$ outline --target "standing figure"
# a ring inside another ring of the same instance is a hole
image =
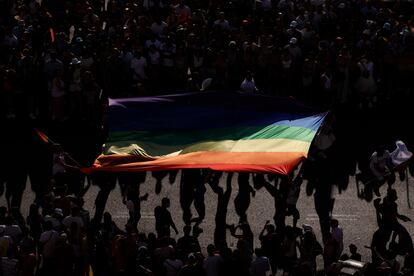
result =
[[[205,212],[204,195],[206,190],[204,184],[204,177],[202,171],[199,169],[183,169],[182,172],[180,186],[180,201],[181,207],[183,211],[183,220],[186,225],[190,225],[193,221],[195,223],[193,231],[195,235],[199,234],[202,230],[199,226],[202,222],[205,216]],[[194,202],[194,206],[198,214],[198,217],[192,219],[191,206]]]
[[[141,217],[141,201],[145,201],[148,197],[148,193],[140,197],[140,187],[141,183],[145,182],[146,172],[141,172],[137,173],[123,173],[118,176],[118,180],[122,191],[123,189],[123,201],[127,206],[129,213],[130,219],[129,217],[128,223],[136,229],[139,221]]]
[[[155,227],[159,238],[166,236],[170,236],[170,228],[171,226],[177,235],[178,231],[172,218],[171,214],[168,209],[170,206],[170,199],[166,197],[164,197],[161,202],[161,206],[157,206],[154,210],[155,222]]]
[[[383,185],[387,181],[389,188],[395,181],[395,176],[393,170],[393,166],[391,157],[389,151],[383,147],[379,147],[372,155],[370,159],[370,168],[375,178],[374,182],[372,183],[374,192],[378,196],[380,196],[379,187]]]
[[[248,173],[239,173],[238,178],[238,182],[239,190],[234,202],[236,212],[239,217],[239,223],[242,223],[247,222],[247,215],[246,213],[249,207],[250,203],[250,194],[255,197],[255,192],[254,188],[250,185],[249,180],[250,174]]]
[[[224,189],[218,185],[218,181],[210,182],[211,189],[217,194],[218,199],[217,200],[217,207],[215,220],[214,243],[216,247],[220,247],[221,245],[226,244],[226,237],[227,225],[226,221],[227,213],[227,209],[231,194],[232,190],[231,182],[232,182],[233,173],[229,172],[227,176],[226,187],[225,192]]]

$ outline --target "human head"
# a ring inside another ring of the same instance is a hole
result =
[[[388,200],[392,201],[396,201],[398,198],[398,197],[397,193],[395,189],[388,189],[387,192],[387,196]]]
[[[351,254],[355,254],[357,251],[357,246],[356,245],[351,243],[349,246],[349,251],[350,249]]]
[[[188,255],[187,262],[189,265],[193,265],[197,262],[196,255],[193,253],[191,253]]]
[[[260,248],[255,248],[255,255],[258,257],[262,257],[264,254],[263,250]]]
[[[336,219],[331,219],[331,227],[333,228],[337,228],[339,224],[339,221]]]
[[[266,229],[267,233],[273,233],[275,231],[275,227],[274,224],[269,223],[269,224],[266,225]]]
[[[104,224],[108,224],[112,222],[112,217],[110,213],[109,212],[105,212],[103,215],[103,218]]]
[[[215,246],[213,244],[209,244],[207,247],[207,251],[209,255],[210,256],[212,256],[213,255],[215,250]]]
[[[63,218],[63,213],[62,209],[58,208],[55,208],[53,214],[53,216],[59,218]]]
[[[289,42],[289,44],[293,46],[297,44],[297,38],[293,37],[292,37]]]
[[[167,197],[163,197],[161,202],[162,206],[166,208],[170,207],[170,199]]]

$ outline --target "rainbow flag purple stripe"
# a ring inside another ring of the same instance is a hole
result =
[[[311,143],[324,119],[326,112],[319,112],[303,105],[293,99],[241,93],[237,92],[198,92],[195,93],[124,99],[111,99],[109,106],[108,138],[103,147],[103,152],[96,160],[92,168],[88,168],[87,171],[131,171],[164,170],[187,168],[209,168],[215,170],[260,172],[288,174],[307,156]]]

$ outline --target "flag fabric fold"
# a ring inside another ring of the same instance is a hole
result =
[[[110,99],[108,119],[108,136],[101,155],[96,160],[93,166],[84,171],[131,171],[164,170],[188,168],[209,168],[215,170],[261,172],[283,174],[289,174],[307,155],[311,144],[327,113],[313,110],[290,98],[282,98],[233,92],[197,92],[193,93],[151,97],[120,99]]]

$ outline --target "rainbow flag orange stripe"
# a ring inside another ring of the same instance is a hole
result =
[[[38,135],[41,140],[45,143],[49,143],[51,142],[48,136],[44,133],[38,129],[35,129],[36,134]]]
[[[103,151],[91,168],[84,169],[85,172],[104,171],[137,171],[191,168],[209,168],[214,170],[233,171],[266,172],[282,174],[288,174],[307,156],[311,143],[324,119],[326,112],[318,112],[291,99],[231,92],[198,92],[196,93],[151,97],[110,100],[108,134],[107,140],[103,147]]]

